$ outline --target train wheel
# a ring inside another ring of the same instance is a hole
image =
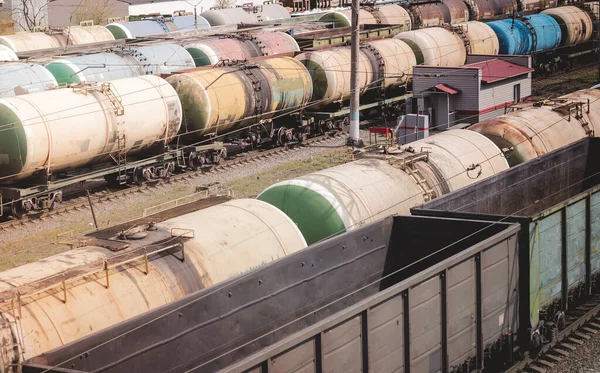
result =
[[[22,207],[22,203],[21,201],[11,202],[11,212],[14,217],[18,219],[20,219],[27,214],[27,211]]]
[[[133,171],[132,177],[132,181],[135,185],[139,186],[143,185],[145,180],[143,174],[142,170],[138,168],[135,168]]]

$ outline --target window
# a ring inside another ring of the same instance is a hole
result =
[[[514,103],[516,103],[520,102],[520,97],[521,99],[520,92],[520,84],[517,84],[513,86],[514,92]]]

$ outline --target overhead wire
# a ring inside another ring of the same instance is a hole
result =
[[[322,98],[322,100],[310,102],[310,103],[301,107],[297,107],[291,108],[285,112],[282,116],[287,115],[291,112],[294,112],[298,110],[302,110],[308,107],[317,105],[327,100]],[[188,136],[194,133],[202,130],[196,130],[177,134],[174,138],[179,138],[183,136]],[[12,125],[19,124],[15,122],[16,123],[9,123],[4,125],[5,129],[0,126],[0,132],[7,130],[11,130]],[[230,135],[236,132],[244,131],[253,126],[247,126],[249,127],[242,128],[237,131],[227,133],[217,137],[231,136]],[[22,173],[19,173],[0,177],[0,180],[11,178],[17,176]],[[465,47],[463,46],[458,46],[458,49],[448,52],[447,55],[453,54]],[[213,141],[215,138],[204,141],[200,141],[191,145],[196,145]],[[103,109],[88,113],[81,113],[76,115],[85,115],[105,111]],[[70,110],[77,109],[86,105],[81,105],[75,108],[71,107],[60,111],[59,112]],[[44,123],[43,121],[36,123],[36,122],[24,124],[24,125],[35,125]],[[140,91],[135,91],[122,95],[123,96],[131,94],[135,94],[144,90],[138,90]],[[246,118],[235,121],[231,121],[232,124],[246,120]],[[29,119],[24,120],[26,121],[33,120],[36,118],[42,118],[42,115]],[[108,151],[104,154],[96,154],[99,155],[107,155],[112,153],[112,151]],[[99,102],[92,102],[87,105],[97,105]],[[56,113],[47,113],[46,116],[49,116]],[[158,100],[162,100],[165,96],[155,99]],[[376,89],[379,87],[372,87],[366,89]],[[439,126],[445,127],[449,124],[443,124]],[[468,118],[460,118],[459,120],[463,121]],[[514,58],[522,58],[522,56],[514,56]],[[222,85],[218,88],[223,88],[227,86]],[[262,67],[269,69],[268,65]],[[263,113],[262,116],[266,115],[268,113]],[[149,89],[154,89],[154,87],[150,87]],[[441,55],[440,57],[444,57],[445,55]],[[229,84],[233,86],[237,84]],[[474,115],[471,117],[475,117],[478,115]],[[296,69],[301,71],[301,68]],[[398,53],[400,54],[404,55],[404,53]],[[171,96],[175,98],[175,95]],[[142,101],[137,103],[143,103]],[[93,156],[89,157],[93,159]],[[328,58],[332,56],[331,54]],[[279,70],[274,68],[272,69]]]
[[[240,349],[263,338],[266,335],[282,329],[310,315],[320,311],[367,288],[376,284],[442,252],[453,246],[511,218],[533,206],[537,205],[542,201],[549,199],[590,178],[600,175],[599,171],[567,186],[556,192],[551,194],[497,220],[491,222],[486,226],[435,251],[407,265],[377,279],[316,309],[312,309],[303,315],[296,318],[245,343],[223,354],[197,365],[190,370],[187,370],[186,373],[212,362],[232,352]],[[92,347],[86,350],[88,353],[127,335],[171,314],[181,311],[181,310],[197,301],[194,299],[165,313],[107,340]],[[114,366],[139,355],[142,351],[145,352],[164,344],[164,340],[154,344],[132,354],[122,358],[115,362],[106,365],[99,369],[103,370]],[[79,354],[54,365],[43,372],[49,372],[52,368],[60,367],[79,356]],[[566,161],[562,164],[556,165],[533,176],[534,177],[550,172],[554,168],[559,167],[568,162]],[[239,283],[252,274],[250,273],[237,277],[234,283]],[[179,333],[177,335],[184,335],[199,328],[196,326]],[[213,348],[209,351],[204,353],[205,355],[225,345],[221,345]],[[273,324],[279,320],[284,319],[291,314],[287,314],[269,324]],[[219,289],[214,289],[208,291],[204,296],[212,294]],[[511,184],[502,190],[506,191],[515,184]],[[264,326],[251,331],[252,334],[260,329],[264,329]],[[306,309],[315,304],[313,303],[302,308]],[[189,360],[178,366],[179,367],[192,361]],[[228,344],[235,341],[239,339],[228,341]],[[489,195],[483,198],[492,198]],[[294,314],[298,311],[294,309]]]

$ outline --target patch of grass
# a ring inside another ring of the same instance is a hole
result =
[[[589,88],[598,82],[598,67],[595,65],[576,69],[572,71],[555,74],[546,78],[542,77],[534,80],[532,84],[532,96],[540,98],[555,97],[567,94],[577,90]]]
[[[233,191],[235,198],[253,198],[269,186],[278,182],[339,165],[353,160],[352,155],[347,148],[341,148],[313,156],[311,159],[295,161],[277,166],[271,169],[249,176],[234,180],[224,185]]]
[[[17,240],[6,243],[0,245],[0,271],[28,263],[69,250],[72,247],[63,243],[72,242],[74,237],[80,237],[94,230],[92,214],[88,209],[87,215],[84,220],[29,235],[24,239]],[[224,185],[234,191],[235,198],[242,198],[255,197],[268,186],[280,181],[317,171],[351,161],[352,156],[345,147],[316,155],[312,159],[289,162],[258,174],[234,180]],[[177,199],[194,193],[196,187],[181,185],[168,194],[162,193],[153,193],[145,195],[134,204],[130,203],[121,207],[107,209],[103,209],[101,204],[95,204],[96,218],[101,229],[121,222],[140,217],[144,209]]]

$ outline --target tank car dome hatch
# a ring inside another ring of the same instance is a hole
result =
[[[171,18],[171,20],[177,28],[178,31],[183,31],[187,30],[196,29],[209,28],[210,26],[209,22],[204,18],[198,15],[199,16],[188,15],[190,16],[179,16]]]
[[[164,79],[149,75],[132,78],[116,80],[94,87],[53,90],[20,96],[0,99],[0,126],[11,124],[10,130],[4,131],[0,139],[0,144],[7,161],[0,164],[0,183],[11,183],[25,179],[41,168],[49,167],[56,172],[75,168],[106,160],[116,149],[117,145],[114,136],[118,122],[123,123],[123,129],[127,134],[124,151],[132,155],[173,139],[180,129],[182,117],[181,105],[173,88]],[[110,102],[116,97],[122,110],[120,114]],[[65,110],[69,112],[68,116],[64,115]],[[82,94],[82,90],[91,94]]]
[[[499,54],[499,43],[497,35],[492,28],[485,23],[477,21],[470,21],[457,25],[462,27],[464,34],[468,40],[469,44],[467,53],[472,54],[495,55]]]
[[[187,50],[181,46],[176,44],[153,44],[155,45],[137,46],[131,47],[130,52],[130,56],[134,58],[139,65],[142,74],[170,74],[173,72],[196,67],[193,58]]]
[[[600,91],[595,89],[588,89],[579,91],[558,98],[565,101],[561,111],[561,105],[551,106],[543,106],[530,110],[522,110],[472,125],[469,130],[478,132],[492,140],[499,148],[508,150],[507,157],[511,166],[531,160],[539,156],[588,136],[592,133],[599,133],[600,128],[596,128],[600,122]],[[582,111],[583,116],[581,120],[569,120],[564,110],[571,110],[570,106],[578,103],[583,103],[584,107]],[[588,98],[590,103],[590,108],[586,110]],[[587,125],[581,125],[584,121]]]
[[[313,89],[312,81],[308,72],[299,61],[289,57],[281,57],[258,61],[255,68],[250,69],[250,74],[238,67],[223,67],[176,74],[166,79],[175,87],[183,106],[185,132],[191,133],[183,139],[193,141],[210,134],[222,134],[255,122],[257,114],[263,119],[268,119],[277,114],[302,107],[310,101]],[[253,87],[253,78],[262,83],[258,92]]]
[[[141,20],[139,21],[108,24],[106,27],[113,35],[115,39],[134,39],[148,35],[163,34],[171,31],[165,22],[157,20]]]
[[[587,41],[591,39],[593,30],[593,22],[588,12],[574,6],[562,6],[545,10],[541,13],[552,17],[557,21],[560,26],[562,36],[561,45],[566,46],[573,45]]]
[[[319,22],[334,23],[335,28],[347,27],[351,27],[351,10],[339,10],[326,13],[318,19]],[[368,24],[376,24],[378,23],[374,15],[363,9],[359,9],[359,25]]]
[[[113,34],[104,26],[71,26],[63,30],[64,45],[75,45],[101,42],[115,40]]]
[[[57,81],[51,73],[41,65],[21,63],[9,63],[0,65],[0,98],[9,97],[25,94],[42,92],[48,89],[53,89],[58,87]]]
[[[0,62],[11,62],[18,61],[18,57],[13,50],[8,47],[4,45],[0,45]]]
[[[0,45],[3,45],[9,48],[16,53],[34,50],[57,48],[65,46],[58,38],[56,38],[41,32],[37,32],[35,33],[20,33],[12,35],[8,35],[0,36]]]
[[[456,33],[447,29],[438,27],[434,27],[423,29],[410,31],[397,34],[394,38],[399,39],[407,43],[413,49],[418,64],[447,67],[456,67],[461,66],[465,63],[466,57],[466,50],[462,38]]]
[[[72,57],[53,61],[45,66],[55,77],[59,85],[64,85],[82,82],[100,82],[138,76],[142,73],[139,65],[135,62],[112,53],[99,53]]]
[[[349,163],[275,184],[261,193],[257,198],[278,207],[296,223],[309,244],[319,241],[393,214],[410,214],[410,208],[424,202],[423,190],[414,182],[410,175],[386,161],[370,158]],[[435,185],[437,195],[441,195],[507,169],[508,164],[492,141],[474,132],[465,130],[451,130],[411,144],[413,149],[427,148],[429,159],[419,170]]]
[[[143,250],[137,252],[139,260],[128,263],[118,263],[135,256],[136,252],[126,253],[123,259],[118,258],[119,254],[100,247],[89,246],[72,250],[0,273],[0,293],[30,286],[30,294],[22,292],[20,297],[22,314],[17,321],[24,348],[16,359],[27,359],[159,307],[197,291],[244,273],[305,248],[306,242],[294,223],[277,208],[256,199],[238,199],[157,223],[157,231],[147,231],[146,242],[157,236],[161,242],[167,241],[166,246],[182,243],[184,249],[169,255],[151,252],[160,243],[155,239],[154,245],[137,245],[148,248],[148,272],[139,269],[144,268]],[[57,291],[63,286],[59,274],[87,270],[88,276],[72,281],[67,277],[66,301],[54,291],[34,292],[40,280],[57,279]],[[105,286],[104,260],[110,265],[109,277],[110,287]],[[3,337],[11,333],[10,327],[0,329]],[[186,261],[180,260],[182,254]]]

